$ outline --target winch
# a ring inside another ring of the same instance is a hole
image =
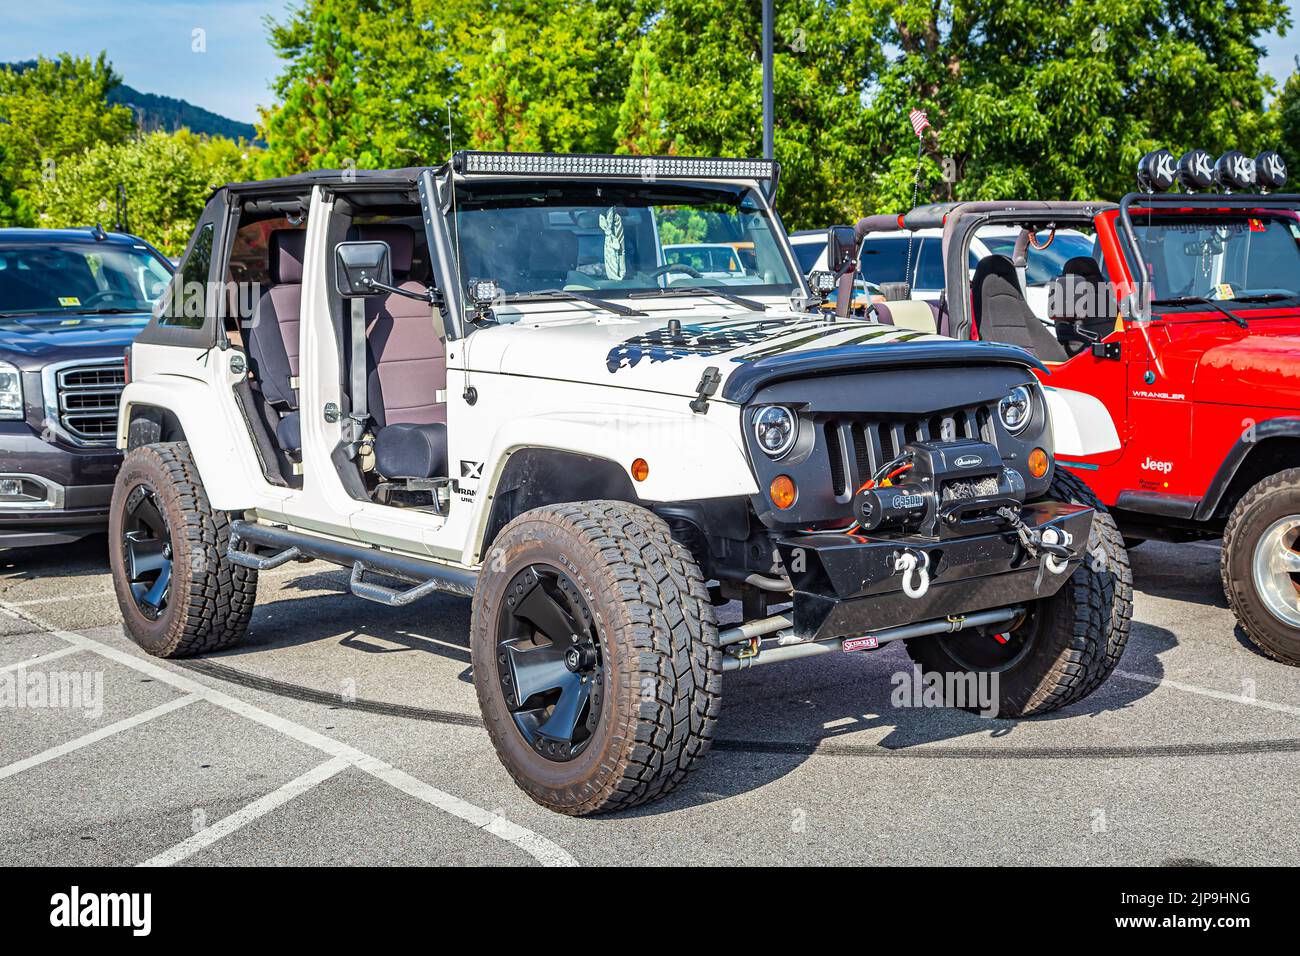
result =
[[[1019,509],[1027,497],[1024,479],[1016,469],[1006,467],[995,445],[977,440],[965,439],[953,441],[918,441],[906,445],[892,474],[899,479],[867,482],[854,494],[854,518],[862,530],[897,529],[932,537],[958,535],[1006,524],[998,512],[999,507]]]

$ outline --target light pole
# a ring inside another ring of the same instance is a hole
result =
[[[770,160],[774,158],[774,128],[773,59],[774,55],[773,32],[773,0],[762,0],[762,111],[763,133],[763,157]]]

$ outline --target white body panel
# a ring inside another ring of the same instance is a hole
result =
[[[1117,431],[1108,410],[1102,402],[1094,396],[1077,391],[1043,387],[1052,424],[1055,453],[1059,456],[1087,456],[1117,450],[1121,445]]]

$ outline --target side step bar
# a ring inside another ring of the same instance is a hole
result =
[[[283,528],[236,520],[231,525],[228,556],[234,564],[257,570],[267,570],[294,561],[323,560],[352,569],[350,584],[354,595],[390,606],[405,606],[436,591],[467,597],[473,596],[477,575],[471,570],[382,551],[368,546],[326,539]],[[400,590],[362,580],[366,571],[414,584],[410,589]],[[272,550],[271,555],[258,554],[256,549]]]

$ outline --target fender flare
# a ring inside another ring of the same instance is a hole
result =
[[[1300,417],[1278,417],[1259,423],[1245,433],[1233,444],[1206,490],[1205,494],[1192,515],[1197,521],[1208,521],[1213,517],[1245,461],[1267,440],[1279,438],[1300,438]]]

